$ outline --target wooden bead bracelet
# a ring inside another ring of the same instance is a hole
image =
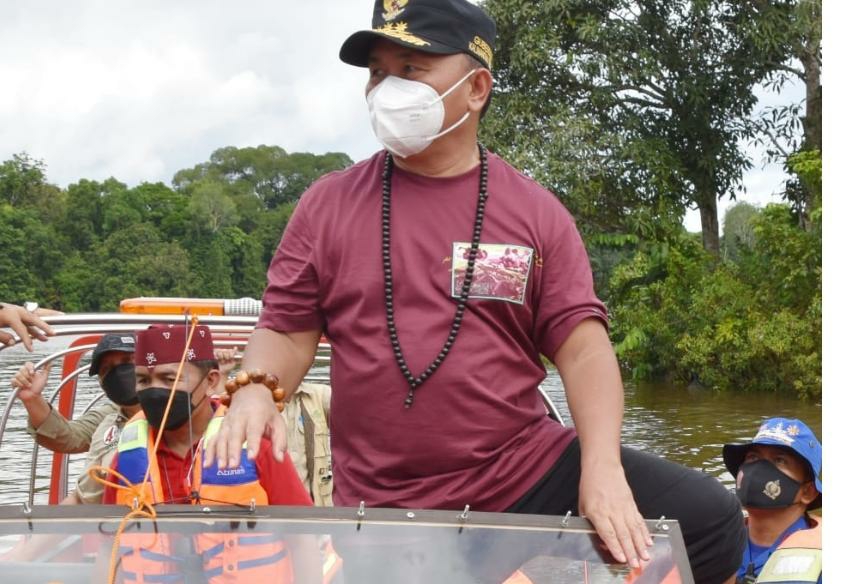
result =
[[[278,377],[269,373],[265,373],[257,368],[248,372],[244,370],[240,370],[233,379],[229,379],[225,384],[226,393],[221,395],[219,399],[222,405],[229,407],[231,402],[232,396],[235,393],[242,387],[253,383],[258,384],[262,384],[272,392],[272,397],[279,412],[283,411],[285,406],[284,401],[286,393],[284,389],[280,387]]]

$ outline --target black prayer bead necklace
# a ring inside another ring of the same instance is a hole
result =
[[[479,194],[468,262],[460,295],[456,305],[455,315],[447,338],[440,352],[430,365],[417,377],[413,377],[403,354],[396,329],[393,296],[393,274],[391,262],[391,180],[393,169],[393,157],[388,152],[384,163],[382,195],[382,249],[386,318],[389,335],[396,361],[409,386],[408,394],[404,402],[405,409],[412,406],[416,389],[426,381],[440,366],[452,347],[460,329],[467,302],[474,273],[475,262],[478,252],[488,194],[487,189],[488,167],[486,149],[479,143],[480,169]]]

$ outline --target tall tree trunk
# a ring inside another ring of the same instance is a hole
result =
[[[717,205],[717,199],[713,191],[706,192],[701,190],[698,200],[698,205],[701,219],[702,239],[704,249],[711,253],[714,257],[718,258],[720,253],[719,236],[719,227]]]
[[[809,150],[814,149],[822,150],[822,92],[821,83],[822,5],[821,0],[808,2],[803,9],[806,12],[801,14],[801,21],[805,24],[805,28],[801,32],[800,42],[794,52],[801,63],[803,68],[803,78],[806,88],[806,112],[803,120],[804,138],[803,149]]]
[[[802,121],[805,137],[804,150],[815,149],[822,151],[822,89],[820,77],[820,65],[815,56],[811,55],[803,63],[805,73],[806,95],[806,114]]]
[[[796,50],[796,56],[801,62],[803,69],[803,78],[806,90],[806,98],[805,115],[802,119],[804,138],[801,150],[819,150],[822,154],[822,96],[821,75],[822,3],[818,0],[807,5],[808,15],[811,19],[808,25],[810,29],[803,31],[801,47]],[[810,227],[810,213],[818,205],[817,194],[813,192],[809,186],[803,185],[804,200],[802,202],[800,217],[800,226],[807,231]]]

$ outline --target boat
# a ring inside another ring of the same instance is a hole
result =
[[[356,508],[334,507],[226,506],[158,505],[156,518],[136,517],[128,521],[126,507],[102,505],[58,505],[67,493],[69,478],[69,455],[52,452],[47,504],[36,504],[36,471],[42,448],[34,443],[26,489],[20,502],[0,505],[0,582],[108,582],[113,571],[108,557],[122,524],[123,534],[158,534],[179,543],[184,573],[178,581],[208,582],[200,557],[190,543],[197,534],[270,535],[314,540],[314,561],[320,564],[322,582],[334,584],[413,582],[536,584],[585,583],[687,584],[693,582],[678,522],[659,518],[646,521],[655,542],[649,553],[653,559],[637,570],[614,562],[587,520],[569,513],[565,517],[479,512],[467,508],[457,511],[369,508],[362,503]],[[71,420],[73,411],[87,411],[104,399],[102,394],[79,404],[78,378],[88,367],[87,357],[103,334],[136,331],[154,324],[184,324],[195,314],[199,322],[210,327],[216,347],[243,347],[255,325],[261,304],[253,299],[236,300],[141,298],[123,301],[118,313],[70,314],[46,318],[58,337],[70,339],[66,346],[36,363],[37,368],[54,359],[63,359],[60,382],[46,389],[46,398],[62,414]],[[324,337],[306,381],[327,383],[332,348]],[[0,416],[0,449],[13,408],[21,407],[12,391]],[[562,417],[546,393],[539,386],[549,416],[562,423]],[[29,541],[51,542],[35,554],[19,554]],[[362,564],[361,575],[344,566]]]

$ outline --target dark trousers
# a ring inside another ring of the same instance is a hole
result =
[[[657,519],[662,516],[679,521],[695,581],[699,584],[718,584],[728,579],[740,567],[746,536],[741,507],[736,496],[728,490],[716,479],[705,474],[645,452],[623,447],[621,451],[621,461],[639,511],[647,519]],[[549,472],[506,512],[555,515],[564,516],[568,510],[578,514],[578,494],[580,478],[580,443],[576,438],[567,448]]]

